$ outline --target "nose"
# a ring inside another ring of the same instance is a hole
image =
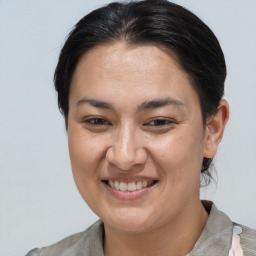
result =
[[[141,144],[141,138],[138,138],[140,134],[136,134],[136,129],[128,125],[119,128],[115,135],[113,135],[112,144],[108,149],[106,154],[106,158],[109,164],[115,166],[122,171],[126,171],[131,170],[138,167],[142,167],[145,165],[147,158],[147,153]]]

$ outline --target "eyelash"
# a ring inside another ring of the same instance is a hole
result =
[[[143,125],[145,126],[149,126],[153,127],[153,126],[157,127],[161,127],[170,125],[174,123],[174,121],[168,119],[160,118],[156,118],[145,124]],[[111,125],[108,121],[103,118],[98,117],[95,117],[84,120],[83,122],[92,126],[100,126]],[[155,124],[152,124],[153,123]]]
[[[174,123],[172,120],[162,118],[158,118],[153,120],[152,120],[144,125],[147,126],[152,126],[161,127],[170,125]],[[154,122],[154,124],[153,125],[149,123],[151,123]]]
[[[83,121],[83,122],[92,126],[97,126],[110,125],[110,123],[108,121],[103,118],[97,117],[93,117],[95,118],[90,118]]]

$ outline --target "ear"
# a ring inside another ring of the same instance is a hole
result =
[[[208,118],[205,133],[204,154],[205,159],[206,158],[213,158],[217,152],[218,146],[223,136],[224,130],[229,117],[229,106],[227,101],[223,99],[219,102],[219,104],[218,109],[216,114],[215,115]]]

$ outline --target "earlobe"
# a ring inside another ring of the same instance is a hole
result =
[[[204,158],[213,158],[217,152],[218,146],[223,136],[224,130],[229,117],[229,106],[227,101],[223,99],[219,102],[219,104],[218,109],[216,114],[215,115],[208,118],[205,133]]]

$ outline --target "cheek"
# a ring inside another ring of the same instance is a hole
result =
[[[72,169],[73,175],[77,186],[82,195],[84,190],[88,190],[92,186],[98,182],[99,177],[98,170],[103,161],[105,147],[103,141],[99,136],[95,136],[91,135],[89,136],[79,129],[74,129],[70,128],[68,133],[68,137],[69,151]],[[92,180],[97,182],[91,182]]]
[[[69,150],[72,169],[74,180],[78,190],[84,200],[93,211],[99,212],[97,201],[101,196],[99,188],[100,188],[101,184],[98,171],[102,168],[103,161],[102,161],[104,149],[103,141],[98,139],[95,137],[84,134],[84,131],[70,129],[68,134]]]
[[[183,178],[189,177],[193,176],[197,178],[200,173],[203,156],[203,146],[202,133],[199,133],[197,130],[181,129],[178,131],[164,136],[156,142],[151,144],[154,149],[152,155],[156,163],[160,166],[164,173],[164,175],[174,176],[178,177],[183,176]]]

